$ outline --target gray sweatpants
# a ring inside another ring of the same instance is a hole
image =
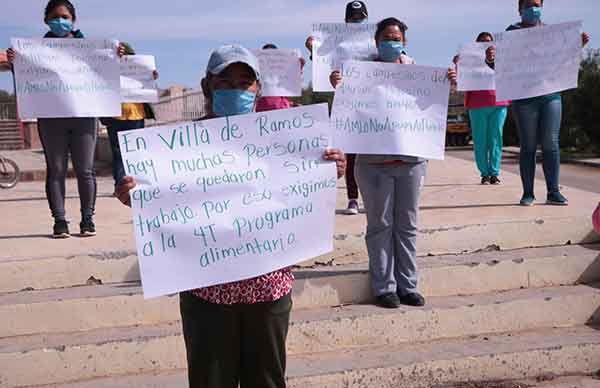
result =
[[[68,168],[68,158],[70,152],[72,162],[77,178],[82,218],[91,217],[94,213],[96,197],[96,179],[94,169],[94,155],[97,136],[95,118],[53,118],[49,119],[38,119],[38,128],[40,137],[44,150],[47,168],[46,181],[46,193],[52,215],[55,219],[65,219],[65,184]]]
[[[420,194],[426,173],[427,162],[397,164],[386,166],[371,164],[361,160],[360,155],[357,160],[356,171],[357,180],[364,202],[367,215],[367,227],[366,238],[372,287],[376,296],[397,292],[402,295],[417,291],[417,283],[418,279],[416,257],[417,219]]]

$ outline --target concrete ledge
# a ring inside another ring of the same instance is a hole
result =
[[[588,327],[558,329],[543,329],[530,332],[480,336],[473,336],[468,339],[442,340],[429,343],[394,345],[361,349],[347,349],[330,353],[291,356],[288,361],[288,387],[295,388],[398,387],[430,388],[438,384],[452,382],[533,378],[545,373],[568,374],[582,374],[594,372],[600,368],[600,337],[596,329]],[[94,354],[89,346],[50,348],[36,354],[0,354],[3,369],[0,373],[0,387],[19,387],[38,384],[59,384],[64,387],[178,387],[185,386],[184,374],[174,374],[163,378],[160,385],[155,385],[153,376],[109,379],[109,385],[101,385],[102,381],[68,385],[60,383],[105,376],[139,373],[176,372],[185,362],[181,343],[157,340],[145,342],[143,349],[126,343],[127,351],[116,352],[113,345],[109,343],[94,345]],[[34,368],[23,368],[25,361],[37,366]],[[136,385],[124,385],[133,381]]]
[[[459,256],[442,256],[421,258],[421,290],[428,297],[475,294],[524,288],[532,288],[589,283],[600,280],[600,246],[571,246],[500,252],[491,252]],[[0,294],[0,316],[8,317],[0,326],[0,337],[46,332],[89,330],[104,327],[159,323],[177,320],[179,316],[178,297],[165,297],[148,300],[143,299],[139,282],[120,283]],[[293,291],[294,309],[299,310],[312,308],[372,302],[372,296],[367,264],[358,264],[295,270],[296,281]],[[52,262],[40,267],[38,261],[30,262],[19,262],[19,277],[39,274],[41,279],[43,269],[52,267]],[[69,270],[75,272],[79,269],[78,258],[71,259]],[[116,265],[127,264],[127,259],[114,259]],[[105,279],[101,273],[94,273],[95,279]],[[48,271],[46,279],[52,280],[53,272]],[[80,273],[82,281],[88,275]],[[136,272],[131,278],[140,277]]]

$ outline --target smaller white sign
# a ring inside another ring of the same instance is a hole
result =
[[[253,50],[259,61],[261,76],[261,94],[264,97],[277,96],[289,97],[300,96],[302,92],[302,82],[300,58],[297,50],[281,49],[265,49],[261,50]]]
[[[43,118],[105,117],[119,116],[121,112],[119,78],[119,63],[117,55],[117,42],[113,40],[97,39],[46,39],[12,38],[11,44],[16,53],[14,64],[14,71],[17,100],[20,117],[24,119]]]
[[[414,156],[429,159],[444,159],[444,153],[450,83],[447,77],[447,69],[436,67],[375,62],[361,62],[351,61],[344,65],[342,83],[335,92],[331,122],[334,132],[334,146],[347,153]]]
[[[546,95],[578,87],[578,76],[582,52],[582,22],[570,22],[560,24],[529,28],[495,34],[496,46],[496,92],[498,100],[518,100]]]
[[[495,90],[495,71],[486,62],[486,52],[489,47],[493,46],[493,42],[480,43],[476,42],[467,44],[461,46],[459,53],[458,69],[457,88],[460,91],[470,91]]]
[[[154,56],[146,55],[131,55],[122,57],[120,63],[121,101],[128,103],[154,103],[158,102],[158,92],[154,78],[154,72],[156,68],[155,60]]]
[[[334,90],[329,79],[331,73],[335,70],[341,70],[342,64],[349,60],[372,60],[377,54],[376,44],[374,37],[376,29],[376,24],[338,23],[313,24],[313,90],[319,92],[329,92]]]

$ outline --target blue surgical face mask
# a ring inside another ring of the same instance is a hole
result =
[[[522,21],[529,24],[534,24],[538,23],[541,19],[542,15],[542,8],[540,7],[529,7],[522,10]]]
[[[213,113],[219,117],[236,115],[250,113],[253,111],[257,94],[248,91],[236,89],[227,89],[225,90],[217,90],[213,92],[212,99]]]
[[[73,29],[73,24],[70,20],[62,18],[57,18],[48,21],[48,25],[50,29],[53,34],[59,37],[63,37],[69,34]]]
[[[405,47],[403,42],[397,41],[383,40],[385,41],[380,41],[377,47],[379,56],[380,59],[385,62],[394,62],[400,57],[402,53],[405,53]]]

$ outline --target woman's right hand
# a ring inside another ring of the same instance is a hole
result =
[[[130,176],[126,176],[119,182],[117,186],[115,191],[116,195],[120,202],[129,207],[131,207],[131,202],[130,191],[136,187],[136,183],[134,178]]]
[[[312,53],[313,43],[314,39],[313,36],[309,36],[306,40],[305,45],[308,50],[308,51]]]
[[[12,64],[14,62],[16,55],[16,53],[12,47],[6,50],[6,53],[8,62]]]
[[[486,61],[489,63],[493,63],[495,60],[495,56],[496,50],[495,46],[491,46],[487,48],[486,53]]]
[[[342,75],[340,71],[338,70],[334,70],[330,75],[330,82],[333,88],[336,89],[338,85],[342,82]]]

